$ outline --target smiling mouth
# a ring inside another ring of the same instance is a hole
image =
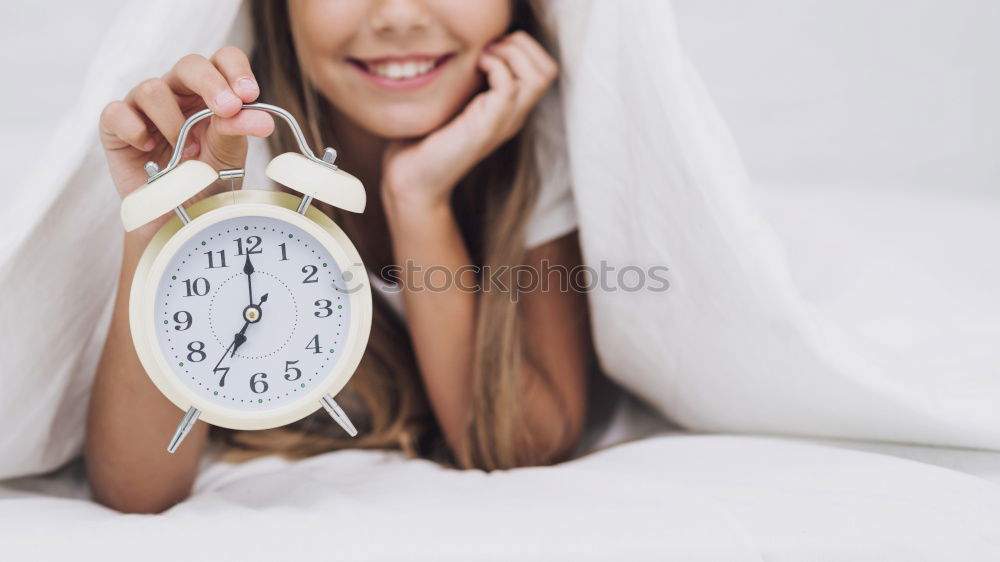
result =
[[[367,60],[347,57],[348,62],[368,74],[392,81],[401,81],[409,80],[423,76],[432,72],[448,61],[453,56],[452,52],[441,56],[427,56],[387,57]]]

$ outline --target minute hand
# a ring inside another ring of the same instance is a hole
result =
[[[248,250],[243,271],[247,276],[248,287],[249,297],[249,302],[252,307],[253,304],[252,277],[252,275],[255,271],[250,259],[250,254]]]
[[[230,367],[221,367],[221,364],[226,357],[236,344],[237,339],[235,336],[234,339],[226,349],[214,368],[212,373],[217,373],[221,370],[223,373],[222,377],[219,383],[220,386],[224,386],[225,379]],[[246,324],[243,329],[246,330]],[[247,321],[247,326],[249,323]]]

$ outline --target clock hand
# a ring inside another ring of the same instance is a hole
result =
[[[250,257],[250,253],[248,249],[244,267],[243,271],[247,276],[248,287],[249,293],[249,302],[252,307],[253,304],[252,276],[255,270],[251,262]]]
[[[235,336],[233,342],[226,349],[213,369],[213,373],[217,373],[219,370],[224,371],[219,383],[220,387],[224,385],[225,378],[229,371],[229,367],[221,367],[221,363],[232,348],[236,345],[237,339]],[[238,337],[241,334],[237,334]],[[249,323],[247,321],[247,326]],[[246,326],[244,326],[245,331]]]
[[[230,346],[233,352],[229,353],[230,357],[233,357],[236,351],[247,339],[245,335],[246,330],[251,323],[247,320],[240,331],[234,335],[234,339],[232,344]],[[227,348],[227,353],[230,350]]]
[[[248,327],[252,322],[248,319],[241,329],[234,337],[234,343],[230,357],[233,357],[240,346],[244,344],[247,340],[245,333]],[[261,309],[262,304],[268,300],[268,293],[263,294],[261,297],[261,301],[256,305],[251,305],[252,308],[256,308],[259,316],[255,322],[262,318]]]

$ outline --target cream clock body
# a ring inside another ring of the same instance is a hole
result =
[[[135,351],[152,382],[168,399],[186,413],[167,449],[174,452],[197,419],[228,428],[254,430],[289,424],[323,407],[350,435],[357,432],[334,398],[356,370],[368,342],[373,304],[367,274],[359,254],[344,232],[326,215],[309,204],[313,197],[357,213],[364,208],[364,191],[359,181],[332,165],[333,151],[328,149],[322,161],[308,152],[295,120],[278,107],[252,103],[244,108],[267,110],[286,119],[296,134],[304,154],[286,153],[273,160],[265,173],[276,181],[303,193],[303,197],[267,190],[244,189],[214,195],[185,208],[181,203],[222,177],[241,177],[242,170],[215,171],[200,161],[178,162],[187,131],[198,121],[211,115],[207,110],[188,118],[170,163],[162,173],[154,164],[146,164],[151,181],[124,200],[121,214],[127,230],[134,229],[173,209],[178,215],[166,223],[148,245],[135,272],[130,297],[130,324]]]

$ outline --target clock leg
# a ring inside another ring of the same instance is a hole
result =
[[[329,394],[325,394],[321,399],[321,403],[326,410],[335,421],[352,437],[357,436],[357,431],[355,427],[341,407],[335,401]]]
[[[296,210],[297,213],[304,215],[308,209],[310,204],[312,200],[312,197],[308,195],[304,195],[300,201],[298,208]]]
[[[178,426],[166,450],[170,453],[174,453],[187,435],[197,420],[200,413],[198,409],[191,406]]]

